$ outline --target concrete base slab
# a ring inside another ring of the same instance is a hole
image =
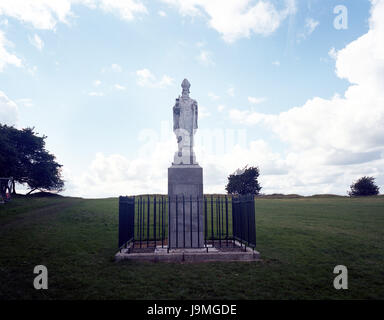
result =
[[[219,248],[208,246],[204,248],[169,249],[166,247],[156,247],[153,252],[147,253],[149,252],[142,253],[130,252],[130,248],[123,249],[115,255],[115,261],[128,260],[139,261],[158,262],[181,263],[191,263],[227,261],[256,261],[260,260],[260,254],[258,251],[248,248],[246,250],[236,251],[221,251]]]

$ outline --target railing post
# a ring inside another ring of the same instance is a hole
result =
[[[156,196],[154,196],[154,203],[153,205],[154,209],[153,226],[154,242],[155,242],[154,245],[156,249],[157,240],[156,242],[156,235],[157,237],[156,230],[157,232],[156,227],[157,229],[156,222],[156,217],[157,213],[156,206],[157,202],[156,204]]]
[[[199,197],[197,195],[196,199],[197,207],[197,222],[198,234],[197,232],[198,236],[198,248],[200,248],[200,209],[199,211],[200,207]]]
[[[193,241],[192,235],[193,231],[192,216],[192,195],[190,195],[190,245],[191,249],[193,246],[193,244],[192,239]]]
[[[207,197],[205,196],[203,196],[204,202],[204,224],[205,222],[204,231],[204,244],[208,252],[207,240],[208,234],[208,228],[207,211]]]
[[[228,248],[228,200],[226,195],[225,197],[225,203],[226,219],[226,244]]]
[[[149,233],[150,229],[149,231],[150,225],[150,197],[148,194],[147,201],[147,236],[146,234],[147,242],[147,249],[149,246]]]

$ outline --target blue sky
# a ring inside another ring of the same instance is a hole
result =
[[[383,1],[321,0],[303,1],[285,0],[229,0],[225,1],[179,0],[140,1],[102,0],[7,1],[0,2],[0,122],[22,127],[33,126],[37,132],[47,135],[47,149],[56,155],[58,162],[62,164],[66,187],[64,194],[88,197],[98,197],[157,192],[166,193],[168,167],[171,163],[177,144],[172,132],[172,109],[175,99],[181,92],[180,82],[186,77],[191,83],[191,97],[198,101],[200,114],[196,150],[198,162],[204,167],[205,192],[223,192],[228,174],[248,164],[260,167],[262,192],[298,193],[302,194],[329,193],[345,194],[352,181],[364,175],[375,176],[379,185],[384,187],[383,165],[384,161],[383,123],[384,115],[383,92],[383,26],[378,17],[383,16]],[[341,12],[333,13],[340,4],[345,9],[345,29],[338,29],[334,22]]]

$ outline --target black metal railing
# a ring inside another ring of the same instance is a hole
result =
[[[156,248],[202,248],[217,247],[226,247],[235,246],[256,248],[255,211],[255,201],[252,195],[235,197],[216,195],[200,197],[182,196],[171,197],[159,195],[147,196],[125,197],[119,197],[119,249],[125,247],[130,249],[152,250]]]

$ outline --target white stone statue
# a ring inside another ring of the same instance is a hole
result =
[[[173,108],[173,130],[176,135],[178,144],[178,151],[175,153],[173,165],[197,165],[193,148],[194,143],[193,141],[194,135],[198,127],[197,123],[198,117],[198,107],[197,102],[189,97],[189,92],[190,84],[187,79],[184,79],[181,85],[182,89],[182,95],[177,98],[175,105]]]

